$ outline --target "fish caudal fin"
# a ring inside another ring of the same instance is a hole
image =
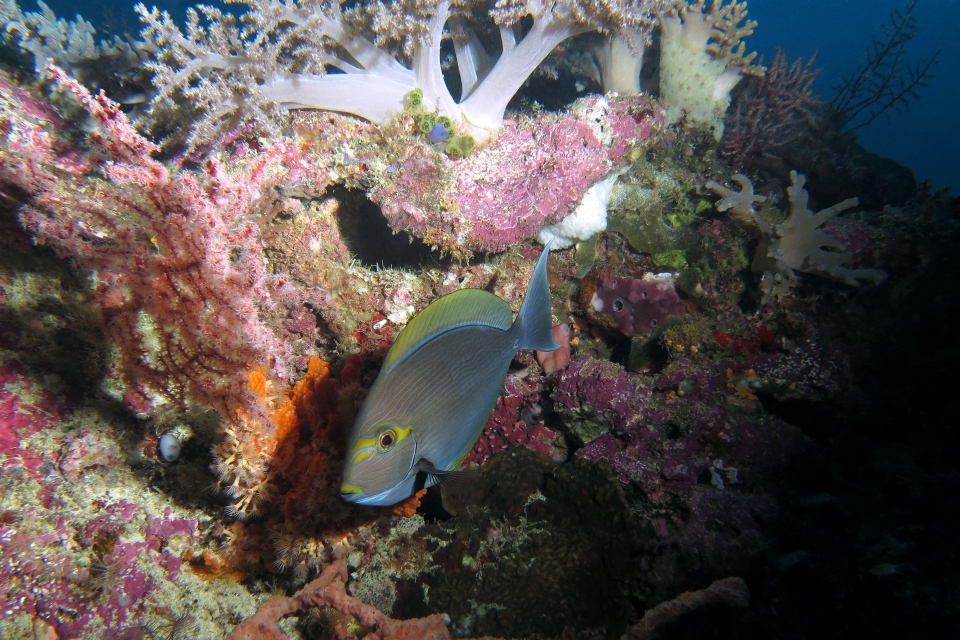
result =
[[[552,239],[546,245],[537,263],[518,316],[510,329],[515,336],[515,346],[516,350],[529,349],[544,351],[553,351],[559,348],[553,337],[550,294],[547,276],[547,261]]]

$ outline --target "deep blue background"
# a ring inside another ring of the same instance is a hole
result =
[[[953,195],[960,195],[960,0],[920,0],[916,9],[920,30],[909,51],[911,61],[920,60],[941,49],[940,62],[934,70],[936,76],[921,92],[921,96],[906,113],[894,113],[859,131],[861,142],[869,149],[896,160],[910,168],[919,180],[930,179],[936,187],[950,186]],[[817,65],[824,69],[817,82],[817,91],[827,101],[833,96],[832,87],[864,60],[865,49],[894,9],[905,5],[906,0],[749,0],[750,16],[760,23],[754,35],[747,40],[748,50],[756,50],[772,61],[777,46],[785,48],[792,57],[801,55],[806,59],[819,49]],[[77,11],[98,27],[105,24],[118,31],[139,32],[138,21],[132,10],[133,1],[79,2],[68,0],[47,0],[59,17],[72,18]],[[157,4],[168,10],[181,21],[186,7],[196,3],[190,0],[166,0]],[[35,10],[34,0],[24,0],[20,5],[25,10]]]
[[[919,22],[919,33],[910,45],[909,60],[916,61],[930,56],[940,49],[939,63],[933,70],[935,76],[926,87],[920,88],[920,97],[906,113],[892,113],[889,119],[883,116],[868,127],[859,130],[860,140],[866,148],[894,159],[910,168],[919,180],[930,178],[936,187],[950,186],[952,195],[960,195],[960,0],[919,0],[915,12]],[[805,59],[819,49],[817,66],[824,68],[815,86],[820,95],[828,101],[833,95],[832,87],[849,74],[865,59],[864,52],[873,34],[878,34],[894,9],[905,6],[906,0],[749,0],[750,17],[759,23],[754,35],[747,40],[750,49],[758,51],[771,61],[777,46],[786,48],[791,56],[802,55]]]

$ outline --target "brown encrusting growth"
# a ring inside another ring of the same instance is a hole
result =
[[[750,602],[749,590],[745,582],[740,577],[729,577],[712,582],[706,589],[684,592],[672,600],[663,602],[651,609],[646,611],[641,621],[631,628],[625,636],[625,640],[644,640],[651,637],[657,628],[703,606],[718,604],[740,607],[748,607]]]

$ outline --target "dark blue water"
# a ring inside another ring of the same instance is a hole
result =
[[[891,112],[859,132],[861,141],[868,149],[898,161],[911,169],[918,180],[930,179],[936,187],[950,187],[953,194],[960,194],[960,39],[960,0],[919,0],[915,10],[919,23],[919,33],[908,49],[908,62],[929,58],[937,50],[941,51],[934,77],[906,113]],[[754,34],[747,41],[748,49],[760,52],[769,62],[778,46],[787,49],[791,56],[803,55],[805,59],[819,50],[818,65],[823,71],[817,83],[817,90],[824,100],[829,100],[834,94],[833,87],[854,70],[863,60],[872,35],[877,34],[894,9],[905,6],[906,0],[749,0],[750,17],[760,22]],[[78,12],[99,27],[105,25],[117,30],[138,31],[138,21],[129,0],[109,0],[105,2],[77,2],[69,0],[48,0],[49,4],[60,17],[71,18]],[[186,8],[194,3],[187,0],[167,0],[158,4],[181,21]],[[34,0],[21,2],[23,10],[35,10]]]
[[[936,187],[950,186],[953,194],[960,194],[960,46],[960,0],[919,0],[915,9],[920,31],[908,49],[908,62],[920,61],[940,49],[939,63],[934,69],[935,76],[926,87],[920,88],[920,97],[907,112],[884,116],[860,132],[860,140],[868,149],[898,161],[911,169],[918,180],[931,179]],[[865,59],[865,50],[873,34],[878,34],[893,10],[906,5],[904,0],[749,0],[750,17],[759,23],[754,35],[747,40],[749,50],[756,50],[771,60],[777,46],[786,48],[792,56],[803,55],[805,59],[819,49],[818,66],[824,69],[817,82],[817,90],[825,100],[834,95],[832,88]]]

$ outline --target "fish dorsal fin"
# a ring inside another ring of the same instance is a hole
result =
[[[533,349],[541,351],[554,351],[560,347],[553,338],[550,291],[547,275],[547,260],[553,240],[549,240],[537,262],[517,319],[513,327],[517,349]]]
[[[428,340],[448,330],[467,325],[481,325],[506,330],[510,329],[513,319],[512,311],[507,303],[492,293],[479,289],[462,289],[439,298],[424,309],[408,323],[389,350],[381,371],[381,375]]]

